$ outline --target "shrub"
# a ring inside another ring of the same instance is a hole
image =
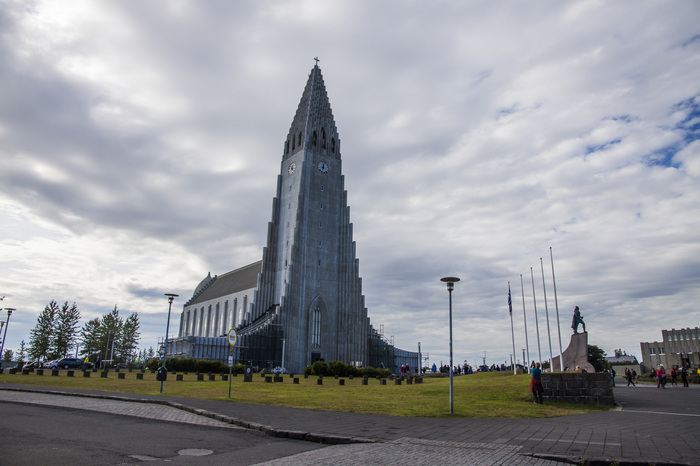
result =
[[[304,369],[304,374],[309,375],[315,375],[347,377],[351,376],[356,377],[360,377],[365,376],[373,378],[379,376],[387,378],[391,375],[390,369],[382,369],[371,367],[356,368],[352,365],[337,361],[333,361],[327,364],[322,361],[317,361]]]

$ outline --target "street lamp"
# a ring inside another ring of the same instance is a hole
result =
[[[165,348],[163,356],[162,366],[159,374],[159,378],[161,382],[160,393],[164,392],[163,391],[163,385],[166,377],[167,371],[166,367],[167,351],[168,338],[170,318],[171,312],[172,303],[175,297],[180,296],[172,293],[166,293],[165,296],[168,296],[169,306],[168,316],[166,330],[164,345]]]
[[[6,311],[7,309],[7,319],[5,323],[4,335],[3,336],[2,342],[0,345],[0,367],[2,367],[2,360],[3,356],[4,344],[6,339],[7,329],[9,326],[9,320],[12,313],[12,312],[16,310],[17,309],[11,308],[5,308]]]
[[[450,382],[450,388],[449,392],[450,398],[450,414],[453,414],[453,348],[452,315],[452,299],[451,295],[454,288],[454,283],[460,281],[460,279],[456,277],[445,277],[440,280],[446,282],[449,295],[449,342],[450,364],[449,370]]]

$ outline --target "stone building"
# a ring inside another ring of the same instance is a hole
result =
[[[662,330],[662,342],[641,342],[642,361],[641,366],[644,373],[650,372],[652,368],[656,367],[662,363],[666,369],[686,363],[686,367],[694,369],[700,368],[700,328],[693,328]]]
[[[233,351],[234,360],[266,368],[280,366],[297,373],[316,360],[339,361],[356,365],[395,367],[405,364],[418,368],[418,353],[396,349],[370,323],[365,304],[343,176],[341,170],[341,143],[320,69],[317,64],[311,71],[287,136],[282,145],[282,163],[262,260],[218,276],[208,275],[197,287],[183,308],[180,321],[179,337],[170,343],[167,350],[169,356],[186,356],[226,360],[229,349],[224,336],[230,328],[237,328],[239,339]]]

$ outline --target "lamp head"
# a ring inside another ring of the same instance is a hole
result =
[[[172,303],[174,299],[174,297],[178,297],[180,295],[171,293],[166,293],[165,296],[168,296],[169,303]]]
[[[12,313],[12,312],[16,310],[15,308],[5,308],[6,311],[7,309],[8,315],[8,319],[9,317]]]
[[[442,280],[440,281],[448,283],[447,284],[447,288],[449,292],[453,291],[454,287],[454,283],[460,281],[460,279],[456,277],[445,277],[440,279]]]

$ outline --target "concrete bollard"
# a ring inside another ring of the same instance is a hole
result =
[[[209,375],[208,380],[211,381],[215,381],[216,379],[214,374],[209,373]]]
[[[339,379],[339,384],[340,386],[344,386],[345,384],[345,379]]]
[[[127,374],[124,373],[119,373],[118,375],[118,379],[125,379],[125,375]]]
[[[395,381],[395,385],[402,385],[402,379],[400,378],[398,378],[393,381]]]
[[[197,381],[204,381],[204,374],[200,373],[198,373],[197,376]]]
[[[44,372],[44,370],[42,369],[38,369],[36,372],[37,375],[42,376],[43,376]]]
[[[136,374],[136,379],[139,380],[143,380],[144,374],[143,372],[140,372]]]
[[[53,368],[51,376],[52,375],[53,376],[59,376],[59,371],[58,369],[54,369]]]
[[[107,378],[108,376],[108,371],[105,371],[101,372],[100,376],[102,377],[100,378]]]
[[[83,371],[83,377],[85,378],[89,378],[91,373],[92,372],[85,370],[87,371]]]
[[[299,384],[299,378],[296,378],[296,376],[293,380],[294,385],[295,384]]]
[[[267,376],[263,378],[265,379],[265,383],[272,383],[272,377]]]
[[[68,370],[67,372],[67,376],[70,377],[74,377],[74,371],[72,370]]]
[[[317,380],[317,385],[323,385],[323,378],[321,377],[320,376]]]
[[[380,379],[380,385],[386,385],[386,379]]]
[[[362,385],[368,385],[368,378],[366,377],[364,377],[362,381]]]
[[[184,378],[183,374],[177,374],[176,377],[176,381],[183,381],[183,376]]]

